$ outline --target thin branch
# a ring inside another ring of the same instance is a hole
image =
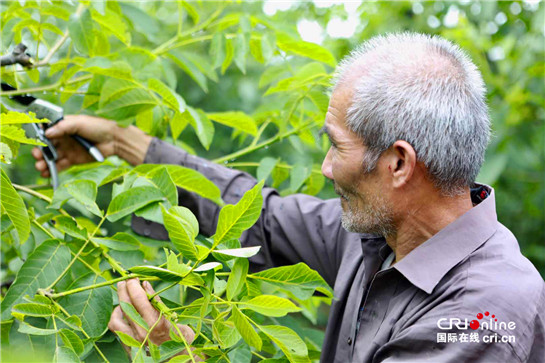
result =
[[[302,131],[312,124],[314,121],[309,121],[294,129],[284,133],[279,134],[260,143],[256,145],[247,147],[243,149],[225,156],[212,160],[212,161],[216,163],[220,163],[231,160],[255,151],[270,145],[283,139],[287,137],[298,133]]]
[[[55,82],[55,83],[48,85],[31,88],[26,89],[22,89],[10,91],[0,92],[0,97],[5,96],[23,95],[23,94],[40,92],[47,91],[58,88],[63,84],[61,82]],[[79,77],[78,77],[64,83],[66,85],[68,85],[88,80],[89,80],[94,76],[91,74]]]
[[[57,41],[49,51],[47,55],[42,60],[37,63],[33,65],[34,68],[44,66],[49,64],[49,62],[55,53],[56,53],[69,37],[69,32],[70,31],[66,30],[62,37]],[[76,17],[79,17],[85,8],[84,4],[79,4],[78,8],[77,8],[75,13]]]
[[[52,199],[45,195],[27,187],[13,183],[12,182],[12,186],[17,190],[19,190],[50,203],[52,202]]]

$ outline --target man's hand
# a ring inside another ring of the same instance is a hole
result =
[[[117,283],[119,302],[125,302],[133,305],[138,313],[140,314],[150,328],[156,323],[160,315],[158,311],[153,307],[148,299],[147,293],[151,295],[155,293],[149,282],[145,281],[141,285],[137,279],[133,279]],[[147,334],[146,330],[135,323],[129,318],[125,316],[120,306],[117,306],[113,312],[108,327],[112,332],[120,331],[131,336],[140,342],[144,340]],[[151,332],[148,339],[154,344],[159,345],[171,339],[169,333],[172,324],[163,317]],[[184,325],[178,324],[177,326],[184,336],[185,340],[190,344],[194,340],[195,334],[191,328]],[[160,297],[156,296],[155,299],[160,301]],[[126,351],[131,351],[127,347]]]
[[[135,127],[121,128],[116,122],[98,117],[83,115],[68,115],[60,122],[46,131],[46,135],[57,149],[58,156],[57,167],[59,171],[76,164],[88,163],[94,161],[91,155],[75,140],[70,136],[76,134],[94,143],[105,157],[116,155],[126,160],[133,165],[137,165],[143,162],[151,137]],[[32,155],[37,160],[35,166],[43,177],[49,177],[50,174],[42,154],[38,148],[33,148]]]

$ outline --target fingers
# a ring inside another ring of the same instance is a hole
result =
[[[119,301],[127,303],[132,305],[132,302],[128,290],[127,286],[127,282],[122,281],[118,283],[118,293]],[[136,335],[138,340],[141,341],[146,337],[147,333],[145,329],[141,327],[130,319],[131,318],[125,317],[129,325],[134,333],[130,335]],[[120,308],[121,312],[123,310]]]
[[[124,320],[124,316],[121,307],[117,306],[113,311],[110,320],[108,324],[108,328],[113,332],[120,331],[133,337],[134,332],[128,323]]]
[[[144,281],[142,284],[147,294],[152,295],[156,294],[155,293],[155,291],[149,282],[150,281]],[[160,295],[158,295],[154,297],[154,301],[155,300],[160,302],[161,300],[159,296]]]
[[[189,326],[180,324],[176,324],[183,335],[188,344],[191,344],[195,338],[195,333]]]
[[[83,121],[81,117],[77,116],[66,116],[63,120],[59,122],[55,125],[47,129],[45,132],[46,137],[51,138],[49,139],[64,137],[62,136],[77,134],[81,126],[82,121]]]
[[[145,290],[144,290],[137,279],[132,279],[127,281],[127,290],[131,301],[133,305],[138,312],[143,318],[150,327],[156,322],[159,317],[159,312],[153,307],[149,301]]]
[[[113,310],[108,326],[109,330],[113,332],[120,331],[130,336],[134,337],[134,332],[124,319],[124,315],[120,306],[118,306]],[[124,344],[122,345],[126,353],[130,355],[130,348]]]
[[[43,155],[41,151],[38,147],[34,147],[31,152],[31,155],[37,160],[43,160]]]

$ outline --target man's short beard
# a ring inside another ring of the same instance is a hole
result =
[[[386,237],[396,235],[396,229],[393,220],[393,214],[392,209],[381,196],[364,196],[358,195],[359,198],[364,198],[363,203],[363,207],[355,208],[347,198],[345,201],[347,209],[343,211],[341,219],[343,228],[350,232],[376,234]],[[346,196],[350,199],[356,198],[356,195]]]

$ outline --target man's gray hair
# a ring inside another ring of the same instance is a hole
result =
[[[397,33],[372,38],[350,53],[339,65],[334,80],[334,90],[342,85],[354,85],[352,104],[347,111],[346,121],[349,128],[360,136],[368,149],[363,163],[368,173],[374,169],[380,156],[398,140],[404,140],[414,147],[418,160],[424,163],[432,181],[444,194],[455,195],[474,183],[484,159],[485,150],[490,139],[490,122],[485,98],[486,89],[480,72],[467,55],[456,45],[440,37],[413,33]]]

